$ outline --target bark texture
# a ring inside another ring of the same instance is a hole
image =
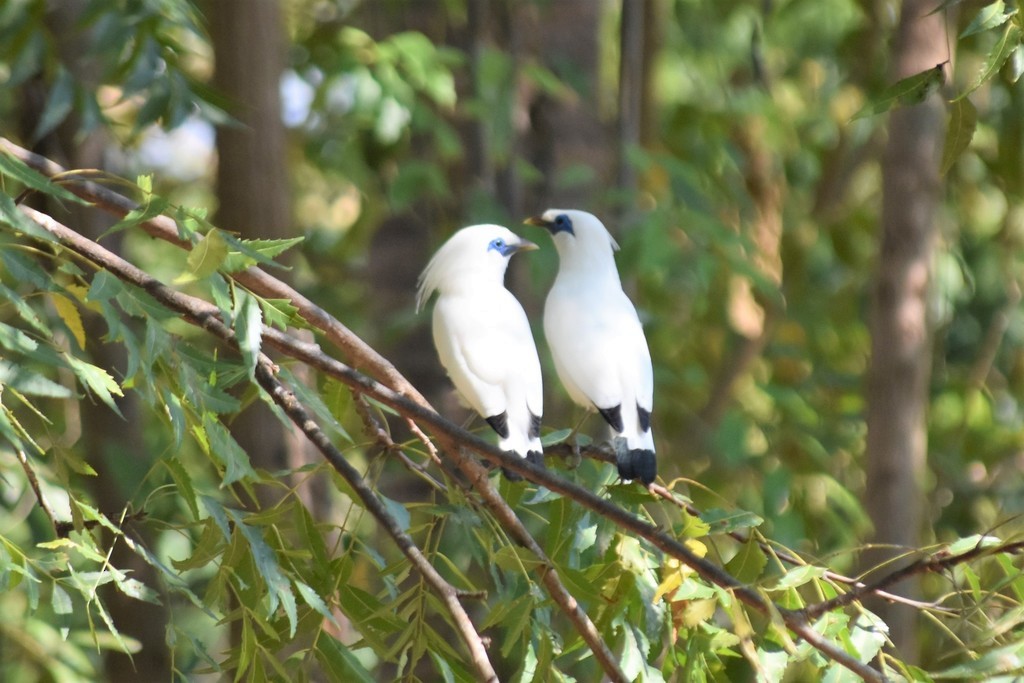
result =
[[[872,294],[871,323],[871,360],[867,381],[867,475],[865,504],[875,527],[874,543],[888,546],[865,554],[868,567],[896,556],[919,544],[922,524],[923,480],[926,466],[928,389],[932,359],[927,298],[936,234],[936,213],[940,197],[939,165],[944,127],[942,99],[934,95],[922,104],[892,111],[889,123],[889,137],[883,157],[883,203],[878,268]],[[933,67],[946,60],[946,40],[942,13],[928,14],[933,7],[928,0],[908,0],[904,4],[893,48],[893,80]],[[889,625],[893,643],[909,661],[916,659],[915,611],[900,605],[882,604],[871,605]],[[916,582],[909,582],[894,591],[912,597],[917,591]]]
[[[284,65],[284,31],[281,7],[276,0],[216,0],[206,5],[214,51],[215,64],[214,85],[232,101],[232,113],[239,125],[220,127],[217,132],[218,162],[216,180],[218,207],[215,223],[222,228],[237,232],[247,238],[280,238],[288,236],[291,216],[290,195],[286,165],[286,137],[281,115],[279,84]],[[274,470],[287,466],[285,433],[280,422],[258,401],[246,410],[232,426],[234,435],[256,466]]]

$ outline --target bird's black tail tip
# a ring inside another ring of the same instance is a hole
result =
[[[639,479],[645,486],[651,484],[656,477],[657,471],[656,457],[654,451],[647,449],[633,449],[618,453],[616,458],[619,476],[625,480]]]

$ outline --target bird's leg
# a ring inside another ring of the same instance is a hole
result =
[[[583,415],[577,422],[566,439],[570,446],[572,451],[572,455],[567,464],[569,469],[576,469],[581,464],[582,458],[578,437],[579,431],[590,415],[590,411],[585,411]]]

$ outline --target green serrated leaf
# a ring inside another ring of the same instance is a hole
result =
[[[194,519],[199,520],[199,515],[198,504],[195,490],[192,483],[192,479],[185,468],[177,458],[170,458],[164,458],[161,462],[167,469],[175,483],[178,495],[183,498]]]
[[[988,55],[974,84],[956,98],[958,100],[962,99],[993,78],[1007,61],[1021,45],[1021,40],[1024,30],[1014,22],[1008,22],[1002,35]]]
[[[999,545],[1002,541],[997,537],[989,535],[980,535],[977,534],[959,539],[948,546],[947,551],[949,554],[955,556],[980,548],[994,547]]]
[[[69,354],[63,354],[66,361],[78,379],[89,392],[96,396],[120,417],[124,417],[114,400],[114,396],[123,396],[122,390],[114,379],[103,369],[76,358]]]
[[[246,523],[240,512],[229,508],[224,508],[224,512],[235,524],[235,528],[240,531],[249,545],[256,568],[267,588],[268,610],[271,615],[280,607],[284,610],[289,622],[291,636],[295,635],[297,624],[297,608],[290,584],[281,569],[274,551],[265,541],[261,532],[257,527]]]
[[[146,204],[139,206],[132,210],[119,221],[105,231],[101,238],[136,226],[143,222],[151,219],[164,213],[170,205],[168,201],[160,197],[151,197]]]
[[[70,596],[59,584],[55,583],[52,588],[51,605],[56,614],[71,614],[73,611],[73,604]]]
[[[255,297],[240,291],[236,299],[238,310],[234,320],[234,333],[250,380],[254,377],[256,365],[260,354],[262,338],[262,311]]]
[[[37,342],[21,330],[4,323],[0,323],[0,345],[10,351],[16,353],[28,354],[37,350],[39,346]]]
[[[332,681],[339,683],[374,683],[375,679],[354,654],[346,647],[330,636],[323,635],[316,640],[315,653],[317,658]]]
[[[19,365],[0,360],[0,387],[8,388],[16,390],[22,394],[55,398],[70,398],[73,394],[69,389],[33,371]]]
[[[734,557],[730,559],[726,566],[727,571],[743,583],[748,584],[753,583],[760,578],[767,563],[767,556],[762,550],[759,543],[751,536],[743,545]]]
[[[71,112],[75,97],[75,83],[74,78],[68,70],[62,66],[58,68],[56,79],[50,89],[41,115],[32,136],[33,140],[40,140],[58,126]]]
[[[873,116],[887,111],[898,105],[907,106],[922,103],[928,95],[937,90],[943,84],[945,79],[944,64],[939,64],[932,68],[900,80],[887,88],[876,97],[872,98],[865,106],[854,115],[853,120]]]
[[[803,565],[788,570],[776,583],[772,588],[774,590],[781,590],[798,587],[823,576],[825,572],[824,568],[812,565]]]
[[[933,674],[933,678],[939,680],[949,679],[970,680],[974,681],[987,680],[996,674],[1013,672],[1024,669],[1024,642],[1019,641],[989,651],[972,661],[953,666]]]
[[[336,626],[340,627],[337,621],[324,601],[310,586],[301,581],[296,579],[294,583],[304,601],[318,613]]]
[[[273,259],[290,248],[302,242],[304,237],[277,239],[242,240],[229,234],[223,235],[229,247],[229,252],[222,269],[229,273],[241,271],[255,264],[270,265],[280,268],[285,267],[274,262]]]
[[[250,463],[248,455],[237,442],[224,425],[210,415],[204,415],[202,429],[206,436],[209,450],[225,467],[225,471],[222,486],[227,486],[246,478],[256,478],[256,474]]]
[[[0,296],[14,306],[19,318],[25,322],[35,330],[46,337],[52,336],[50,329],[22,297],[16,292],[5,285],[0,284]]]
[[[940,169],[941,174],[945,175],[959,157],[968,147],[973,137],[977,124],[977,110],[968,98],[962,98],[953,102],[950,107],[950,119],[947,127]]]
[[[228,246],[223,234],[219,229],[214,228],[209,231],[195,246],[190,253],[187,260],[190,271],[183,275],[184,278],[202,280],[216,272],[223,265],[228,254]]]
[[[291,300],[274,298],[270,299],[258,298],[265,322],[269,326],[285,331],[290,327],[305,328],[309,327],[307,323],[299,314],[299,309],[291,303]]]
[[[0,150],[0,174],[13,179],[36,191],[52,196],[62,200],[82,204],[88,204],[88,202],[73,194],[58,184],[54,183],[47,177],[28,166],[22,161],[8,152]]]
[[[573,431],[572,429],[564,429],[560,430],[554,431],[543,436],[541,440],[543,446],[549,446],[560,443],[569,437]]]
[[[12,197],[4,193],[0,193],[0,225],[7,225],[13,230],[43,241],[53,243],[58,241],[55,236],[43,228],[34,220],[20,210]],[[13,256],[5,253],[5,263],[9,263]],[[41,288],[49,290],[53,286],[46,282]],[[21,257],[22,263],[27,259]],[[44,282],[48,278],[44,277]]]
[[[1001,25],[1010,19],[1017,11],[1015,8],[1007,12],[1004,0],[996,0],[980,10],[972,21],[959,36],[961,39],[977,33],[995,28]]]
[[[703,512],[700,517],[708,526],[708,534],[722,534],[759,526],[764,522],[763,518],[751,512],[740,510],[726,510],[715,508]]]

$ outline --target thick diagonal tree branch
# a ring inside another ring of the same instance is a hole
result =
[[[294,395],[275,377],[275,364],[264,354],[260,354],[255,371],[257,381],[346,481],[364,505],[447,608],[459,633],[468,649],[480,680],[497,682],[498,678],[489,660],[482,639],[459,600],[459,592],[440,575],[354,467],[349,464]],[[39,211],[24,206],[20,209],[31,219],[54,236],[66,247],[122,280],[141,288],[166,307],[179,313],[189,322],[205,330],[235,348],[237,343],[233,330],[222,321],[217,307],[205,301],[174,290],[130,263]]]

